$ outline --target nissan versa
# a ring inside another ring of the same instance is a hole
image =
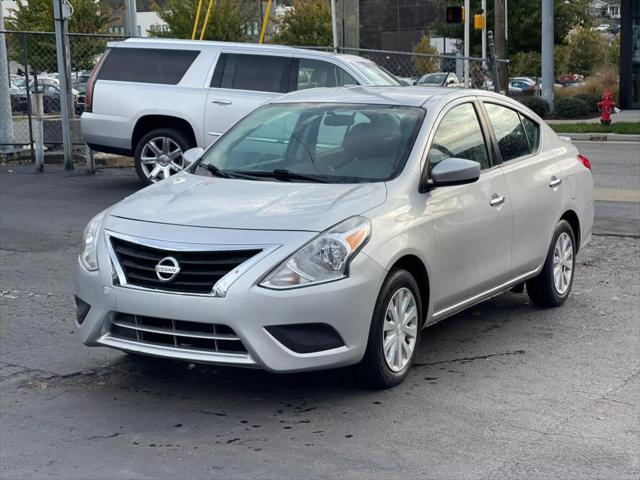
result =
[[[346,87],[295,92],[276,99],[242,119],[207,150],[195,149],[184,154],[192,164],[180,173],[136,193],[97,215],[87,225],[76,270],[77,329],[84,344],[107,346],[134,353],[206,363],[264,368],[274,372],[304,371],[357,364],[362,378],[378,387],[390,387],[407,377],[423,328],[508,289],[525,287],[535,305],[557,307],[568,298],[574,278],[576,253],[590,241],[594,210],[590,162],[527,108],[503,96],[481,91],[420,87]]]

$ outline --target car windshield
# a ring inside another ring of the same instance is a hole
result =
[[[426,75],[425,75],[420,79],[418,83],[423,83],[436,84],[443,85],[446,77],[446,74],[428,74]]]
[[[260,180],[293,181],[308,181],[332,183],[352,183],[386,181],[396,176],[402,169],[413,146],[425,112],[422,108],[405,106],[348,104],[274,104],[263,107],[249,115],[218,140],[204,155],[194,172],[200,174]]]
[[[354,62],[358,65],[359,70],[367,79],[371,85],[376,86],[402,85],[404,84],[396,77],[389,72],[372,61],[365,59],[359,59]]]

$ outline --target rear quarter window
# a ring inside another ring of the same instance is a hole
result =
[[[186,72],[201,51],[195,50],[148,49],[136,48],[112,48],[99,72],[98,80],[107,80],[175,85],[179,83]]]

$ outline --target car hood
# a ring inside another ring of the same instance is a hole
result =
[[[184,173],[148,187],[124,199],[111,210],[110,215],[134,220],[179,225],[233,229],[310,231],[319,232],[351,216],[361,214],[383,203],[386,198],[386,187],[384,183],[342,184],[299,183],[272,181],[256,181],[198,176]]]

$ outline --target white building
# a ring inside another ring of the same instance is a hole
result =
[[[0,1],[2,12],[3,17],[6,18],[10,16],[12,16],[12,11],[16,9],[16,2],[13,0],[0,0]]]
[[[608,9],[608,13],[611,19],[619,19],[621,18],[620,9],[620,0],[610,0],[609,2]]]

